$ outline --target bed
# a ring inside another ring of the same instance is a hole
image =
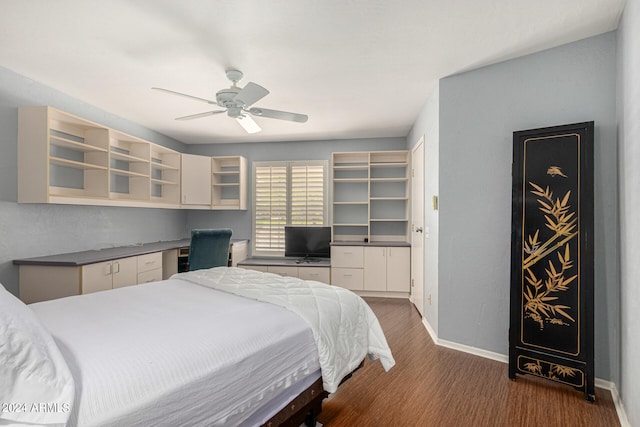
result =
[[[321,401],[358,367],[366,356],[380,360],[387,371],[395,363],[378,322],[366,303],[350,291],[324,284],[236,268],[218,267],[211,269],[178,274],[167,280],[102,292],[25,305],[0,287],[0,398],[0,425],[25,424],[92,426],[202,425],[209,426],[299,425],[309,411],[308,423],[319,412]]]

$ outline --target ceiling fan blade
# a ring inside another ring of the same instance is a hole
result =
[[[212,111],[201,113],[191,115],[175,118],[175,120],[190,120],[204,117],[208,116],[223,113],[227,111],[225,110],[214,110],[216,111]]]
[[[237,117],[236,116],[236,121],[240,124],[247,133],[251,134],[259,132],[262,130],[259,126],[250,116],[246,115],[242,115]]]
[[[234,98],[234,102],[242,104],[242,106],[247,107],[253,104],[267,95],[269,92],[268,90],[261,86],[252,82],[248,82],[245,86]]]
[[[180,96],[204,102],[211,104],[216,104],[216,102],[211,100],[209,100],[178,92],[166,89],[156,87],[152,87],[153,90],[156,90],[171,94]]]
[[[297,122],[304,123],[308,120],[308,116],[303,114],[294,113],[262,108],[257,108],[256,107],[246,110],[253,115],[263,117],[272,118],[291,121]]]

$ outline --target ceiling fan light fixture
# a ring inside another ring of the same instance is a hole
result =
[[[243,117],[242,114],[242,109],[238,107],[233,106],[228,108],[227,111],[228,116],[234,118],[239,118]]]
[[[249,116],[241,114],[236,119],[236,120],[248,134],[252,134],[260,132],[262,130],[256,122]]]

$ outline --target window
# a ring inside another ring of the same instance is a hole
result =
[[[284,256],[284,225],[327,225],[327,177],[328,161],[290,161],[288,162],[253,162],[253,227],[252,254],[258,256]]]

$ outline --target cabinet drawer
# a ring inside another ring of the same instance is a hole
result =
[[[298,278],[305,280],[311,280],[329,284],[330,282],[330,268],[324,267],[298,267]]]
[[[158,269],[152,270],[138,273],[137,278],[137,283],[139,284],[162,280],[162,269],[160,268]]]
[[[346,288],[352,290],[364,290],[363,269],[345,268],[331,268],[331,284]]]
[[[331,263],[332,267],[345,268],[363,268],[364,264],[364,252],[362,246],[331,246]]]
[[[246,264],[244,265],[239,265],[238,267],[246,269],[264,272],[268,272],[268,266],[260,265],[254,265]]]
[[[268,272],[278,274],[282,276],[291,277],[298,277],[298,267],[278,266],[269,266],[268,268]]]
[[[137,256],[137,272],[140,273],[161,268],[162,264],[162,252],[157,252],[148,254]]]

